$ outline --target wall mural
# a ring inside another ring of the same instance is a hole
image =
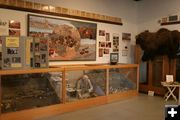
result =
[[[42,16],[38,16],[29,14],[28,17],[28,34],[29,36],[38,37],[48,37],[50,38],[49,45],[49,60],[53,61],[62,60],[71,61],[69,60],[79,61],[83,60],[88,61],[95,61],[96,59],[96,36],[97,24],[70,20],[54,18]]]

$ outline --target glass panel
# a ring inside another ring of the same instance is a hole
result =
[[[83,71],[84,70],[80,71],[69,71],[67,75],[68,75],[67,84],[67,97],[66,101],[69,102],[76,101],[81,99],[85,99],[94,97],[101,96],[105,95],[105,78],[106,80],[105,74],[105,70],[87,70]]]
[[[179,82],[180,82],[180,55],[176,60],[176,81]]]
[[[112,68],[114,69],[110,69],[110,73],[108,74],[110,74],[109,89],[109,94],[110,94],[126,91],[131,90],[135,90],[137,87],[137,70],[134,68]]]
[[[163,80],[162,76],[163,77],[162,75],[163,71],[162,67],[163,69],[163,57],[160,57],[156,58],[156,59],[152,61],[152,82],[153,86],[157,87],[161,87],[161,81]]]
[[[147,77],[147,62],[141,62],[140,65],[140,81],[138,81],[142,84],[148,84]]]
[[[2,103],[1,107],[2,113],[17,111],[26,109],[35,108],[51,105],[60,103],[61,93],[60,94],[61,82],[60,75],[61,74],[56,75],[56,76],[58,79],[54,79],[55,75],[53,75],[48,73],[44,73],[42,74],[27,74],[2,76]],[[59,79],[58,76],[58,75],[59,75]]]

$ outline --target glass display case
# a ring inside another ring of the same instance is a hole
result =
[[[50,68],[33,69],[13,70],[0,70],[0,84],[1,90],[0,94],[1,98],[0,100],[1,106],[1,110],[0,115],[2,119],[6,117],[6,120],[19,120],[24,115],[27,117],[34,119],[34,113],[38,116],[42,116],[46,115],[66,112],[74,110],[108,103],[116,100],[130,98],[127,96],[135,96],[138,94],[139,66],[136,64],[128,64],[130,65],[122,64],[116,65],[91,65],[69,66],[58,66]],[[15,112],[20,111],[22,112]]]

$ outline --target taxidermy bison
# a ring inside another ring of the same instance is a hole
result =
[[[143,61],[153,60],[156,56],[165,55],[166,55],[171,59],[175,58],[179,48],[180,44],[180,32],[176,30],[171,31],[167,29],[163,28],[162,28],[157,31],[158,32],[153,32],[145,31],[141,33],[136,36],[136,44],[139,44],[141,48],[144,52],[142,58]]]

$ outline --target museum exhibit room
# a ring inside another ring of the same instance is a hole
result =
[[[0,120],[180,120],[180,19],[180,0],[0,0],[0,106]]]

